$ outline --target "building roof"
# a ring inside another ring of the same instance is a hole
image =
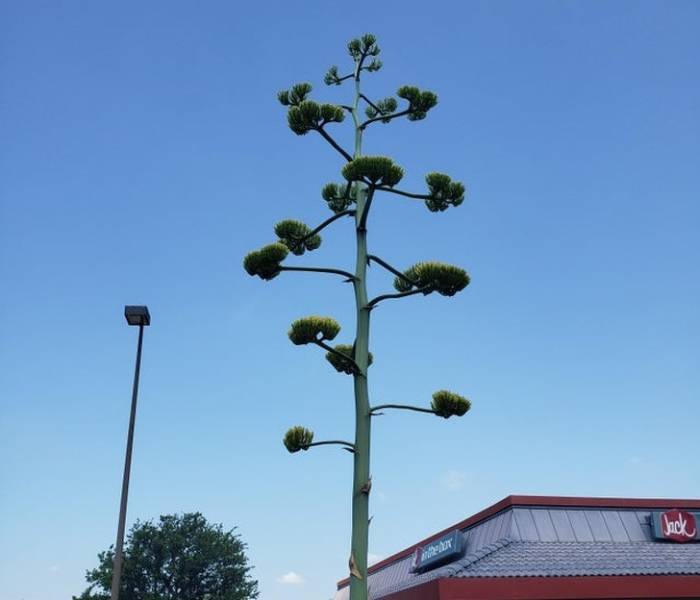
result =
[[[700,575],[700,543],[677,544],[654,541],[651,533],[650,518],[652,510],[667,510],[675,508],[690,510],[700,509],[700,500],[655,500],[511,496],[466,520],[394,555],[371,568],[368,583],[371,598],[375,599],[441,578],[578,577],[652,575]],[[423,573],[411,573],[414,549],[436,539],[455,529],[461,530],[464,553],[457,559],[445,565]],[[336,600],[343,600],[347,595],[347,579],[340,582]]]

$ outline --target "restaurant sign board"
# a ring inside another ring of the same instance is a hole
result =
[[[696,513],[677,509],[674,509],[663,512],[653,512],[651,516],[652,533],[653,537],[657,539],[671,541],[680,543],[700,541],[700,536],[698,532],[698,522],[700,522],[700,513]]]
[[[463,548],[462,542],[463,536],[461,530],[455,530],[447,534],[420,547],[415,550],[411,567],[411,572],[418,572],[425,571],[447,562],[456,558],[462,554]]]

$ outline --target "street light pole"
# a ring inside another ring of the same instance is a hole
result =
[[[128,324],[133,326],[138,325],[139,331],[130,415],[125,462],[122,486],[120,508],[112,578],[111,595],[111,600],[118,600],[123,560],[123,544],[127,505],[134,432],[140,372],[144,326],[150,325],[150,315],[147,306],[125,306],[125,316]]]

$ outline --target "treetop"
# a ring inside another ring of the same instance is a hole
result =
[[[250,577],[251,568],[245,553],[246,546],[233,529],[225,530],[222,525],[209,523],[200,512],[164,515],[157,520],[137,521],[129,531],[124,550],[124,568],[120,584],[119,600],[191,600],[195,599],[230,600],[250,600],[258,597],[257,582]],[[113,572],[114,550],[111,548],[98,554],[99,565],[86,573],[89,588],[72,600],[109,600]]]

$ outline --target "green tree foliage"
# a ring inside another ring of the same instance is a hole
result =
[[[208,523],[201,513],[187,513],[179,515],[164,515],[157,521],[136,522],[128,534],[124,550],[124,561],[119,600],[251,600],[258,597],[257,582],[250,577],[251,568],[245,553],[246,546],[234,530],[226,531],[221,526]],[[112,548],[98,554],[99,565],[86,573],[88,588],[72,600],[109,600],[111,587],[114,552]]]
[[[395,95],[373,101],[362,90],[361,82],[364,74],[378,72],[383,66],[378,57],[380,49],[374,36],[367,34],[348,42],[347,49],[353,64],[345,73],[335,64],[325,73],[324,82],[330,86],[339,86],[346,82],[353,84],[349,104],[319,102],[310,98],[314,88],[308,83],[300,83],[280,92],[277,99],[287,108],[287,123],[292,132],[301,136],[316,131],[344,160],[340,173],[345,182],[327,183],[320,194],[333,215],[314,229],[300,221],[284,220],[274,228],[278,241],[246,256],[243,267],[249,274],[270,280],[282,272],[302,271],[340,275],[352,285],[356,309],[354,339],[349,343],[327,344],[341,332],[340,324],[330,317],[311,316],[294,321],[287,335],[294,345],[315,345],[325,350],[325,358],[337,372],[352,376],[355,406],[355,441],[331,440],[314,441],[314,432],[302,426],[291,427],[283,438],[284,447],[292,453],[324,445],[338,445],[353,454],[352,530],[349,564],[350,580],[350,600],[367,600],[368,503],[371,488],[370,465],[370,420],[390,409],[402,409],[431,414],[445,418],[464,415],[472,406],[466,398],[445,390],[436,391],[429,407],[394,404],[369,405],[368,369],[373,360],[369,347],[371,313],[385,300],[435,292],[443,296],[452,296],[466,288],[471,279],[463,268],[439,262],[420,262],[402,272],[368,251],[368,225],[371,206],[388,193],[424,203],[431,212],[440,213],[463,203],[466,191],[463,184],[442,173],[427,173],[427,193],[417,193],[397,188],[404,177],[404,170],[388,156],[362,155],[363,136],[373,124],[386,124],[403,117],[410,121],[423,121],[439,101],[435,93],[407,85],[399,87]],[[281,266],[289,252],[298,257],[321,246],[320,230],[345,217],[354,220],[355,243],[354,272],[328,267]],[[367,270],[373,263],[393,274],[396,293],[384,293],[369,299],[367,287]],[[331,133],[337,125],[352,120],[352,151],[346,150]]]

